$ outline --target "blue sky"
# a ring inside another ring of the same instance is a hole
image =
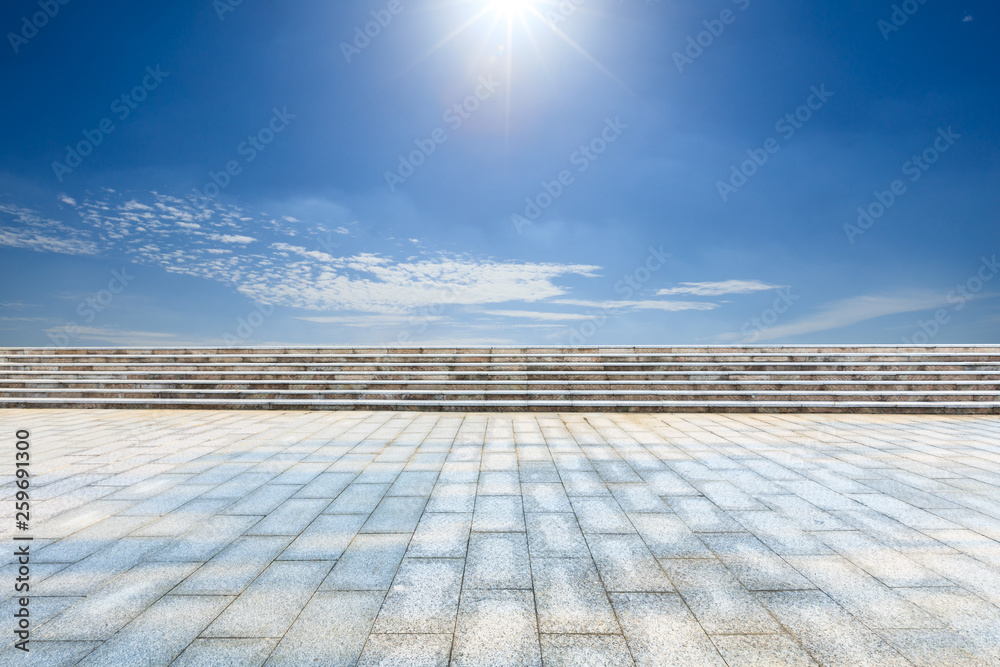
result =
[[[152,3],[13,0],[0,9],[0,79],[6,92],[0,127],[0,345],[464,344],[1000,343],[1000,226],[1000,134],[996,6],[983,1],[768,3],[757,0],[521,0],[367,0],[363,2],[188,0]]]

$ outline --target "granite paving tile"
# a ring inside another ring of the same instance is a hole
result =
[[[251,515],[256,516],[267,515],[302,488],[301,486],[291,485],[266,484],[226,508],[222,513],[230,515]]]
[[[593,534],[586,538],[606,590],[619,592],[647,592],[674,591],[672,586],[652,554],[638,535],[615,535]]]
[[[87,596],[119,575],[125,572],[167,544],[169,538],[124,538],[111,543],[87,557],[53,574],[40,582],[32,591],[34,596]]]
[[[618,633],[620,629],[592,559],[532,558],[531,565],[539,628],[542,633],[566,634],[581,633]]]
[[[520,485],[518,473],[515,471],[487,471],[485,466],[479,477],[478,484],[478,494],[480,497],[498,495],[507,496],[520,494]]]
[[[945,588],[900,588],[897,592],[944,623],[948,629],[958,634],[989,664],[1000,664],[1000,636],[997,632],[998,618],[997,608],[970,592],[957,587]]]
[[[613,497],[578,497],[571,497],[571,503],[581,529],[585,534],[596,533],[634,534],[636,530]]]
[[[767,507],[728,481],[700,481],[692,483],[703,495],[713,502],[716,506],[725,511],[750,510],[766,510]]]
[[[1000,607],[1000,570],[964,554],[951,555],[947,554],[919,554],[910,556],[920,564],[947,579],[975,593],[992,604]]]
[[[103,667],[110,665],[158,666],[168,664],[188,647],[188,646],[231,601],[232,597],[212,595],[208,596],[170,595],[161,598],[130,623],[97,648],[78,664],[86,666]]]
[[[634,513],[629,515],[630,520],[654,556],[661,558],[714,558],[714,554],[696,534],[676,515],[672,513]]]
[[[367,515],[373,512],[390,487],[390,484],[378,483],[362,483],[356,480],[343,490],[324,512],[330,514],[363,514]]]
[[[323,591],[315,594],[304,607],[266,662],[267,667],[289,667],[307,664],[318,664],[334,667],[352,667],[357,664],[383,600],[384,593],[373,591]]]
[[[611,601],[617,614],[631,653],[638,667],[688,667],[693,665],[727,667],[725,662],[710,639],[691,614],[678,595],[666,593],[610,593]]]
[[[22,413],[51,424],[55,435],[34,442],[37,524],[32,553],[33,664],[87,664],[578,665],[873,665],[1000,665],[1000,482],[1000,431],[993,416],[745,414],[453,414],[372,412],[0,410],[0,422],[19,428]],[[12,552],[0,555],[0,577],[17,576]],[[17,601],[0,592],[0,615],[11,617]],[[0,479],[0,500],[12,497],[10,480]],[[21,656],[0,651],[2,664]]]
[[[203,637],[281,637],[331,569],[332,563],[320,561],[275,561],[270,564],[226,609],[202,634]]]
[[[192,642],[174,662],[170,663],[171,667],[227,667],[231,665],[239,665],[243,667],[260,667],[274,649],[279,640],[275,638],[201,638]]]
[[[448,667],[453,638],[451,634],[371,634],[369,638],[360,659],[357,663],[358,667]]]
[[[786,495],[780,494],[763,496],[759,497],[763,503],[805,531],[850,530],[852,526],[831,513],[821,509],[815,505],[795,495]]]
[[[321,590],[358,590],[387,591],[406,550],[410,538],[410,534],[393,534],[358,534],[345,551],[321,586]]]
[[[951,585],[950,581],[926,568],[892,548],[877,541],[866,533],[859,531],[827,531],[817,535],[820,539],[838,553],[886,585],[892,587],[912,587],[945,586]]]
[[[472,528],[473,532],[520,532],[525,530],[524,513],[521,497],[517,495],[511,496],[485,496],[479,495],[476,500]]]
[[[319,474],[299,489],[293,497],[300,498],[334,499],[345,489],[349,486],[356,477],[355,473],[345,472],[324,472]]]
[[[387,492],[387,496],[412,496],[424,498],[429,497],[433,489],[438,476],[436,472],[422,471],[403,471],[399,476]]]
[[[114,515],[91,525],[68,536],[40,548],[32,555],[33,563],[74,563],[117,540],[134,533],[153,520],[151,516],[130,516]],[[136,536],[140,537],[157,535],[142,534]]]
[[[668,505],[644,482],[634,483],[609,484],[608,487],[621,509],[628,513],[652,512],[654,513],[671,511]]]
[[[786,591],[778,592],[757,593],[757,597],[779,620],[821,665],[833,667],[904,667],[910,664],[902,655],[874,633],[863,625],[821,591]]]
[[[451,634],[454,630],[465,563],[463,559],[441,559],[404,558],[386,597],[373,629],[374,633],[386,633]]]
[[[566,513],[545,514],[539,513],[525,514],[529,550],[531,558],[590,558],[590,553],[585,540],[577,522],[575,515]]]
[[[327,499],[302,499],[292,498],[282,503],[246,532],[247,535],[287,535],[294,536],[298,535],[320,514],[329,503]]]
[[[855,617],[870,628],[916,629],[941,627],[940,623],[889,588],[842,557],[836,556],[810,556],[788,557],[788,562]]]
[[[152,555],[151,559],[158,561],[191,562],[206,562],[243,534],[263,518],[259,516],[230,516],[216,515],[170,543],[166,547]]]
[[[427,500],[421,497],[400,496],[394,497],[386,496],[380,502],[362,528],[361,533],[411,533],[415,530]]]
[[[456,628],[451,663],[452,667],[542,667],[540,645],[533,596],[531,590],[475,590],[463,589]]]
[[[777,512],[769,511],[734,511],[729,514],[733,518],[774,552],[782,556],[793,556],[833,554],[833,551],[820,538],[828,533],[824,531],[817,534],[807,533],[792,521]]]
[[[635,665],[623,636],[617,635],[588,635],[584,634],[570,635],[543,635],[541,637],[541,648],[544,667],[576,667],[580,665],[591,667],[631,667]]]
[[[168,563],[146,562],[138,565],[89,595],[40,628],[38,635],[41,639],[65,641],[106,640],[137,616],[194,571],[200,565],[196,563]],[[41,621],[37,602],[46,598],[37,598],[32,606],[33,622],[38,625]]]
[[[235,540],[180,584],[173,592],[182,595],[237,595],[252,582],[289,543],[292,538],[284,536],[254,536],[239,538]]]
[[[472,532],[469,544],[464,585],[463,589],[531,589],[531,574],[529,563],[527,542],[525,533],[478,533]]]
[[[703,534],[701,538],[723,563],[748,590],[755,591],[799,590],[817,588],[813,584],[784,560],[751,535],[725,534]]]
[[[808,667],[817,665],[810,655],[791,637],[786,634],[741,635],[741,634],[712,636],[713,641],[729,667]]]
[[[409,544],[407,552],[408,557],[464,558],[466,556],[472,520],[472,513],[435,513],[425,512],[420,520]]]
[[[705,559],[666,559],[660,562],[669,578],[705,631],[710,634],[749,634],[781,632],[781,628],[773,618],[719,561]]]
[[[703,497],[670,496],[665,498],[673,511],[696,533],[745,532],[744,528],[737,523],[726,513],[708,499]]]
[[[944,665],[951,667],[986,667],[991,664],[986,656],[979,654],[976,648],[956,633],[948,630],[939,630],[927,629],[917,630],[896,629],[879,631],[881,637],[914,665],[918,667],[937,667]]]
[[[70,597],[32,597],[29,601],[29,620],[32,631],[31,640],[32,644],[46,634],[46,626],[50,620],[57,619],[64,612],[71,609],[88,598],[80,596],[72,596]],[[11,627],[14,623],[15,614],[21,611],[21,596],[11,596],[0,603],[0,617],[11,620]],[[19,640],[13,633],[14,628],[10,627],[10,634],[5,638],[4,645],[10,644]],[[56,637],[54,641],[60,641]]]
[[[547,483],[522,484],[522,494],[525,513],[534,512],[550,513],[565,512],[571,512],[572,508],[562,484]]]
[[[470,513],[474,511],[476,499],[476,482],[443,482],[439,480],[433,490],[426,508],[426,512],[445,512]]]

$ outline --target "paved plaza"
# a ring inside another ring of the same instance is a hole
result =
[[[0,410],[2,497],[2,665],[445,665],[586,666],[969,665],[1000,665],[1000,418],[994,416],[618,414],[75,410]],[[31,432],[31,653],[14,650],[14,561],[15,431]]]

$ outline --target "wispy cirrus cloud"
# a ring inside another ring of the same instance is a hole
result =
[[[546,321],[578,321],[590,319],[592,316],[586,314],[572,313],[561,313],[521,310],[484,310],[482,311],[477,311],[477,314],[500,317],[543,320]]]
[[[84,341],[115,345],[137,346],[148,345],[172,345],[177,346],[191,344],[210,344],[220,342],[215,340],[186,338],[172,333],[128,330],[106,327],[105,328],[80,326],[75,329],[73,334],[74,338]],[[66,330],[62,327],[54,327],[44,330],[49,334],[61,334]]]
[[[686,282],[672,288],[662,289],[657,292],[657,296],[670,296],[687,295],[703,297],[710,297],[734,294],[743,294],[780,289],[786,286],[778,285],[773,285],[756,280],[729,280],[718,282]]]
[[[385,327],[400,327],[408,325],[412,321],[412,316],[405,314],[366,313],[362,314],[323,316],[301,316],[294,319],[315,324],[328,324],[340,326],[368,328]],[[441,316],[436,316],[424,315],[419,319],[423,322],[439,322],[448,318]]]
[[[629,300],[616,301],[612,300],[605,301],[570,299],[557,299],[551,302],[566,305],[609,310],[658,310],[676,312],[693,310],[698,311],[713,310],[719,308],[719,304],[708,302],[665,301],[655,300],[641,300],[637,301]]]
[[[836,301],[819,307],[814,314],[788,324],[775,326],[760,331],[758,341],[784,339],[806,334],[823,332],[838,329],[881,317],[898,314],[923,311],[941,307],[947,304],[947,295],[928,291],[916,291],[890,295],[864,295]]]

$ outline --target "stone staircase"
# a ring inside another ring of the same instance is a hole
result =
[[[824,412],[955,413],[1000,414],[1000,346],[763,346],[759,347],[441,348],[192,348],[183,349],[89,348],[0,348],[0,408],[82,408],[505,411]]]

